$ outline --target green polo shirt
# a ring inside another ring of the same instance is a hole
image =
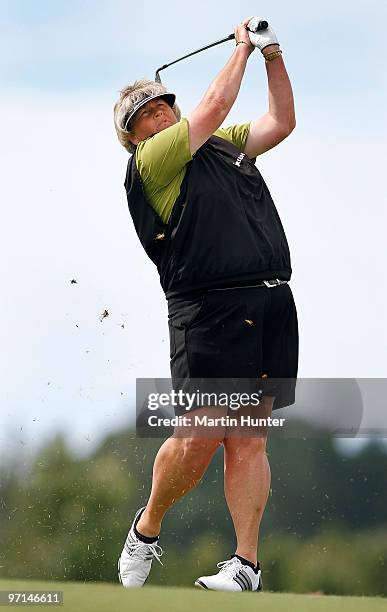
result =
[[[173,206],[180,192],[180,188],[186,172],[187,164],[193,159],[189,149],[188,122],[187,118],[182,118],[179,122],[169,127],[139,143],[136,149],[136,163],[144,186],[145,194],[149,202],[160,216],[164,223],[168,222]],[[249,132],[250,123],[234,125],[226,128],[220,128],[214,132],[214,135],[229,141],[242,151],[244,150]]]

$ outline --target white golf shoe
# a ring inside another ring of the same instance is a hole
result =
[[[217,566],[220,570],[217,574],[209,576],[202,576],[195,581],[195,586],[204,589],[213,590],[241,592],[242,591],[262,591],[261,569],[258,569],[257,573],[249,566],[242,563],[240,559],[236,557],[232,557],[231,559],[218,563]]]
[[[149,574],[154,556],[161,563],[160,558],[163,553],[162,548],[157,544],[158,540],[152,543],[146,543],[140,540],[136,535],[134,530],[134,526],[138,521],[145,507],[142,507],[137,511],[127,537],[120,557],[118,561],[118,576],[120,581],[125,588],[142,587]]]

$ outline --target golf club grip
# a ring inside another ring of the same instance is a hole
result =
[[[267,21],[263,20],[259,21],[259,22],[255,31],[261,31],[267,29],[269,24],[268,23]]]
[[[256,31],[250,30],[247,28],[249,32],[255,33],[259,31],[262,31],[267,29],[269,24],[268,23],[267,21],[263,20],[258,23]],[[230,34],[229,37],[229,39],[234,39],[235,37],[235,35],[234,34]]]

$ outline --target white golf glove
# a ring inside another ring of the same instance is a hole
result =
[[[267,29],[257,31],[256,33],[248,32],[251,43],[262,51],[267,46],[275,44],[279,44],[276,35],[274,31],[269,24]],[[254,31],[259,22],[264,18],[254,17],[248,22],[248,28]]]

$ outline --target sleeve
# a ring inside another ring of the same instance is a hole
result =
[[[145,181],[149,180],[155,185],[163,187],[169,184],[174,178],[192,158],[189,146],[188,125],[188,119],[182,118],[179,122],[165,129],[144,141],[140,142],[136,150],[136,162],[141,178]]]
[[[250,128],[250,121],[249,123],[233,125],[225,128],[223,127],[219,128],[214,134],[219,137],[223,138],[233,144],[243,152],[245,148]]]

